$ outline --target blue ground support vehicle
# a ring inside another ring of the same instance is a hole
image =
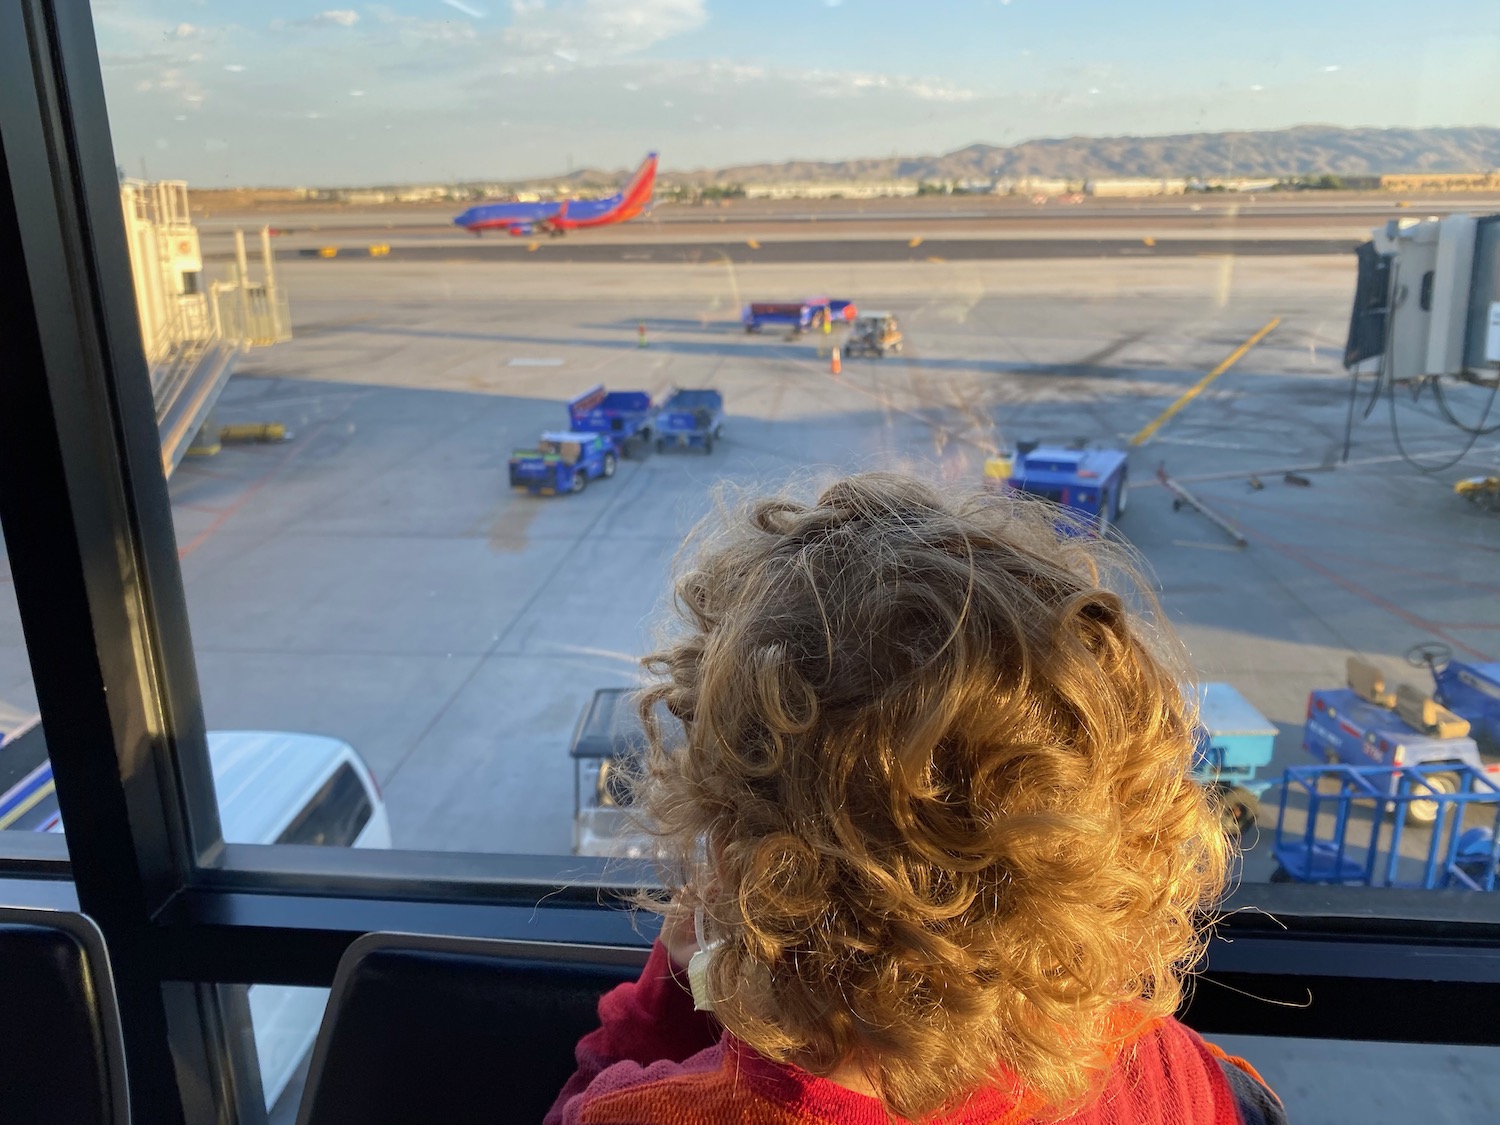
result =
[[[1192,777],[1202,785],[1217,792],[1226,831],[1242,834],[1256,824],[1261,796],[1272,781],[1257,778],[1258,771],[1269,765],[1272,759],[1277,728],[1232,686],[1225,683],[1199,684],[1199,723]]]
[[[1500,662],[1467,662],[1454,659],[1451,647],[1440,642],[1426,642],[1409,649],[1405,657],[1413,666],[1427,668],[1434,681],[1433,697],[1441,705],[1470,723],[1472,735],[1483,753],[1500,758]]]
[[[1033,442],[1018,442],[1015,453],[988,458],[984,467],[985,483],[993,487],[1007,487],[1041,497],[1068,508],[1093,521],[1101,534],[1125,512],[1127,502],[1128,468],[1126,452],[1115,449],[1069,448],[1043,445]]]
[[[778,302],[753,302],[743,306],[741,318],[746,332],[755,332],[770,326],[786,326],[797,332],[810,329],[824,317],[853,321],[856,311],[853,301],[818,297],[800,301]]]
[[[712,389],[679,389],[670,393],[660,406],[656,422],[656,450],[661,453],[670,448],[701,447],[706,454],[712,454],[715,442],[722,437],[723,399],[719,391]]]
[[[602,383],[568,401],[568,413],[571,431],[579,433],[594,433],[606,435],[613,443],[618,454],[628,457],[637,451],[643,453],[651,447],[656,409],[648,392],[641,391],[623,391],[607,392]]]
[[[549,432],[542,434],[535,448],[515,450],[509,460],[509,480],[512,488],[526,490],[534,496],[583,491],[590,479],[614,476],[618,457],[610,439],[599,434],[578,432]]]
[[[1302,746],[1314,757],[1332,765],[1396,767],[1437,765],[1446,768],[1433,771],[1427,783],[1435,794],[1456,792],[1459,768],[1484,769],[1475,741],[1468,736],[1469,724],[1417,690],[1403,685],[1395,692],[1388,692],[1378,668],[1353,656],[1347,662],[1349,687],[1310,692]],[[1431,801],[1409,803],[1406,813],[1416,822],[1431,822],[1436,810]]]
[[[1443,887],[1494,890],[1500,846],[1500,785],[1485,771],[1462,764],[1455,769],[1438,766],[1301,766],[1285,770],[1272,853],[1278,863],[1270,881],[1432,889]],[[1426,837],[1405,831],[1411,820],[1433,825]],[[1447,772],[1456,784],[1453,792],[1437,792],[1436,783]],[[1430,818],[1413,817],[1408,810],[1419,803],[1435,810]]]

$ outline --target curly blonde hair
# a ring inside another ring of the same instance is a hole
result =
[[[1215,811],[1189,776],[1195,719],[1153,602],[1118,547],[1059,529],[1057,508],[1023,498],[982,493],[948,496],[915,479],[871,472],[832,483],[811,504],[775,496],[740,505],[679,575],[675,599],[681,625],[645,663],[657,675],[638,700],[650,743],[637,800],[680,884],[674,909],[702,906],[715,951],[708,977],[718,1019],[760,1055],[823,1075],[852,1063],[863,1070],[891,1113],[919,1119],[984,1084],[1007,1083],[1044,1112],[1067,1113],[1094,1095],[1119,1049],[1152,1020],[1172,1014],[1180,1002],[1185,971],[1203,949],[1202,913],[1222,895],[1230,848]],[[666,746],[656,716],[661,704],[683,721],[685,744]]]

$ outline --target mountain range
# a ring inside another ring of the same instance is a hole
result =
[[[1429,171],[1477,171],[1500,167],[1500,127],[1412,128],[1347,128],[1325,125],[1306,125],[1282,130],[1198,133],[1157,136],[1077,137],[1033,140],[1011,146],[975,144],[938,156],[896,156],[830,161],[797,160],[688,171],[662,170],[663,182],[694,185],[787,181],[911,180],[956,181],[1027,177],[1082,179],[1105,177],[1276,177],[1332,174],[1346,176]],[[572,173],[567,182],[610,182],[616,175],[589,170]]]

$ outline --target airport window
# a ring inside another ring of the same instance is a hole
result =
[[[476,14],[414,3],[330,11],[305,3],[243,21],[156,0],[94,6],[103,75],[207,727],[311,732],[349,742],[378,780],[396,848],[566,856],[599,814],[573,796],[569,747],[594,694],[635,684],[680,538],[709,507],[715,483],[772,488],[792,476],[896,465],[949,480],[1019,488],[1077,511],[1141,551],[1204,679],[1261,733],[1218,746],[1204,768],[1247,830],[1246,879],[1278,878],[1275,781],[1284,766],[1384,760],[1304,737],[1311,691],[1345,689],[1347,658],[1371,659],[1392,693],[1400,681],[1443,699],[1442,661],[1405,662],[1414,645],[1438,642],[1458,669],[1485,663],[1496,602],[1486,572],[1494,521],[1452,489],[1493,455],[1461,427],[1485,427],[1486,386],[1460,379],[1412,402],[1354,387],[1342,363],[1359,243],[1423,191],[1419,215],[1482,211],[1498,186],[1457,176],[1407,183],[1399,174],[1438,133],[1401,133],[1401,157],[1347,132],[1200,133],[1134,150],[1108,139],[959,148],[958,138],[1004,116],[1009,84],[956,35],[937,54],[905,53],[879,82],[794,63],[724,69],[704,45],[743,17],[697,2],[634,42],[571,48],[568,6]],[[982,15],[1016,70],[1049,77],[1025,50],[1112,72],[1011,129],[1117,134],[1176,128],[1171,112],[1127,113],[1159,77],[1110,40],[1065,43],[1019,8]],[[1354,61],[1250,66],[1215,114],[1295,123],[1305,84],[1348,98],[1379,69]],[[798,132],[741,154],[732,123],[798,90],[832,114],[786,109]],[[950,155],[856,163],[869,127],[893,131],[876,149],[929,149],[924,114],[952,121]],[[607,86],[605,117],[550,116]],[[807,17],[861,43],[869,33],[820,10]],[[461,82],[517,108],[492,121]],[[1432,306],[1433,269],[1407,267],[1408,283]],[[1342,56],[1347,45],[1310,16],[1307,34]],[[828,151],[822,164],[775,164],[808,144]],[[1482,770],[1493,749],[1483,740],[1454,757]],[[1281,826],[1284,850],[1305,812],[1294,802]],[[1448,81],[1452,114],[1482,112]],[[1394,491],[1370,520],[1370,490]],[[1480,148],[1450,158],[1483,165]]]
[[[1500,402],[1500,224],[1473,220],[1500,210],[1492,67],[1500,10],[1463,0],[1395,48],[1381,31],[1405,10],[1380,2],[1354,22],[1310,9],[1224,21],[1162,2],[1064,20],[1037,3],[953,4],[922,18],[877,0],[780,5],[784,21],[711,0],[629,4],[400,1],[333,9],[299,0],[232,14],[191,0],[39,0],[0,8],[0,254],[26,282],[0,310],[12,368],[0,385],[0,508],[11,566],[0,579],[0,837],[0,904],[78,898],[115,947],[135,1098],[174,1121],[291,1119],[324,993],[343,947],[371,928],[637,948],[648,939],[613,901],[656,877],[628,785],[643,743],[630,700],[665,609],[676,549],[720,491],[802,488],[860,469],[890,469],[1053,502],[1068,534],[1108,536],[1139,554],[1199,679],[1197,778],[1242,850],[1228,921],[1190,1011],[1246,1034],[1495,1043],[1463,996],[1495,993],[1500,811]],[[1447,1060],[1491,1098],[1480,1052]],[[1415,104],[1387,79],[1415,65],[1427,94]]]

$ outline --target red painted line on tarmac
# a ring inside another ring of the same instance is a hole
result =
[[[1223,498],[1218,498],[1217,502],[1223,505],[1243,507],[1287,517],[1315,521],[1321,524],[1335,525],[1374,532],[1393,538],[1406,539],[1421,543],[1448,544],[1472,550],[1500,553],[1500,547],[1474,543],[1457,539],[1392,531],[1389,527],[1365,523],[1329,515],[1323,512],[1293,511],[1247,500]],[[1132,488],[1141,486],[1132,484]]]
[[[1241,529],[1249,538],[1256,540],[1330,579],[1344,589],[1413,626],[1442,639],[1454,647],[1482,661],[1490,660],[1487,654],[1466,644],[1444,630],[1443,626],[1408,611],[1330,568],[1309,557],[1301,550],[1241,524]]]
[[[272,477],[284,468],[310,444],[327,426],[326,422],[316,428],[301,442],[287,453],[263,474],[229,505],[206,527],[187,544],[179,549],[179,560],[185,559],[197,550],[270,481]]]
[[[1431,582],[1478,590],[1489,593],[1500,594],[1500,586],[1376,561],[1363,556],[1319,548],[1301,548],[1318,557],[1351,560],[1362,566],[1420,578]]]

